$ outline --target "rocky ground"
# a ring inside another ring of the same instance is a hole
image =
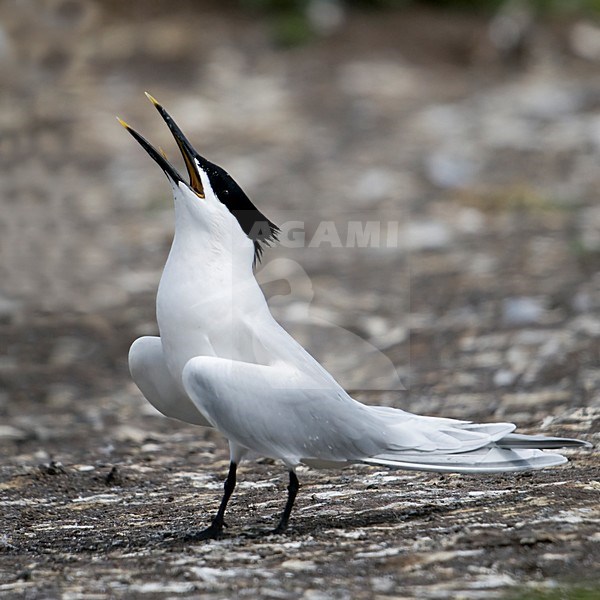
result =
[[[277,48],[265,20],[228,6],[182,2],[176,11],[161,3],[81,3],[1,4],[0,67],[3,77],[0,144],[8,169],[1,181],[0,374],[0,594],[28,598],[179,597],[368,598],[521,598],[538,588],[557,598],[598,598],[600,468],[595,451],[569,451],[569,465],[531,474],[484,477],[397,472],[357,466],[338,472],[300,471],[301,488],[289,535],[269,534],[284,501],[286,481],[282,466],[263,459],[243,464],[224,540],[200,544],[184,543],[185,532],[205,525],[218,504],[227,467],[227,446],[218,434],[162,419],[141,397],[127,374],[126,352],[136,335],[155,332],[153,297],[173,232],[169,190],[160,173],[113,119],[117,113],[174,156],[168,132],[142,93],[147,88],[165,104],[202,153],[226,167],[285,233],[282,244],[267,253],[258,273],[276,316],[362,401],[396,406],[421,413],[471,419],[515,421],[521,430],[579,437],[598,444],[600,405],[600,209],[597,201],[600,178],[600,35],[593,22],[520,19],[522,34],[512,46],[498,33],[507,20],[415,10],[344,14],[337,30],[294,50]],[[352,224],[379,223],[382,236],[361,247],[347,247]]]

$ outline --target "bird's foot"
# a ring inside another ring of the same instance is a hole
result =
[[[193,531],[186,533],[184,537],[184,541],[189,542],[194,542],[203,541],[222,538],[224,533],[224,523],[217,523],[213,522],[210,526],[203,530],[199,531]]]
[[[274,534],[282,534],[286,532],[287,530],[288,523],[287,522],[282,520],[272,532]]]

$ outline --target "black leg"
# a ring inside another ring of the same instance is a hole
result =
[[[223,532],[225,511],[229,500],[235,488],[236,482],[236,474],[237,464],[231,461],[228,475],[224,485],[224,495],[217,513],[209,527],[199,532],[188,534],[185,540],[196,541],[220,538]]]
[[[274,533],[283,533],[286,529],[295,499],[300,486],[298,479],[294,471],[290,471],[289,476],[290,476],[290,480],[288,488],[288,498],[278,526],[275,528]]]

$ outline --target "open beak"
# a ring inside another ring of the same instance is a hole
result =
[[[189,185],[199,197],[204,198],[204,190],[195,160],[198,155],[179,127],[163,107],[151,95],[146,92],[146,95],[157,109],[169,128],[182,154],[190,180]],[[117,117],[119,122],[138,142],[150,156],[161,168],[166,173],[167,177],[176,183],[183,182],[183,178],[179,174],[172,164],[168,161],[164,152],[156,150],[145,138],[121,119]]]
[[[202,198],[204,198],[204,190],[201,179],[195,159],[197,153],[173,119],[169,114],[157,100],[146,91],[145,94],[155,107],[169,128],[181,152],[190,180],[190,187]]]
[[[124,121],[117,117],[117,119],[122,126],[132,135],[150,156],[161,168],[165,173],[169,179],[176,183],[182,182],[183,180],[177,171],[166,158],[163,154],[158,151],[140,134],[132,128]]]

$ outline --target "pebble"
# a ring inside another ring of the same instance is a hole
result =
[[[23,440],[27,438],[27,433],[24,431],[10,425],[0,425],[0,439],[9,440]]]
[[[340,67],[338,85],[342,91],[350,96],[383,97],[397,101],[404,96],[413,98],[418,95],[420,87],[420,80],[412,69],[398,61],[390,61],[380,60],[366,61],[349,62]]]
[[[581,315],[572,320],[572,327],[575,332],[594,338],[600,337],[600,319],[590,315]]]
[[[545,302],[543,298],[531,297],[513,297],[504,299],[502,306],[503,320],[505,324],[513,326],[517,325],[521,326],[540,322],[545,312]]]
[[[313,561],[290,559],[289,560],[283,561],[280,566],[283,570],[304,571],[308,571],[313,570],[317,567]]]
[[[600,60],[600,27],[592,22],[586,21],[581,21],[573,25],[570,34],[569,39],[571,47],[575,54],[586,59],[596,61]]]
[[[493,382],[495,386],[500,387],[504,387],[509,386],[513,384],[516,378],[516,374],[513,372],[505,369],[501,369],[494,374]]]
[[[404,247],[410,251],[419,251],[440,249],[449,245],[452,239],[451,229],[444,222],[433,220],[413,220],[406,226],[404,231],[401,235],[401,239]]]
[[[356,184],[355,190],[356,196],[366,201],[370,204],[392,196],[396,186],[397,175],[390,169],[372,167],[361,174]]]
[[[309,0],[307,11],[307,16],[314,30],[323,35],[330,35],[340,28],[344,23],[346,19],[346,12],[345,7],[340,0]]]
[[[20,311],[22,306],[22,302],[6,297],[0,293],[0,319],[14,318]]]
[[[425,165],[427,175],[431,182],[442,188],[458,188],[466,186],[473,182],[478,169],[476,164],[472,161],[459,155],[454,148],[448,152],[438,151],[427,157]]]
[[[133,593],[144,594],[188,594],[195,591],[195,585],[191,582],[150,582],[133,584],[127,586],[127,594]],[[122,586],[118,585],[115,589],[118,589]]]

